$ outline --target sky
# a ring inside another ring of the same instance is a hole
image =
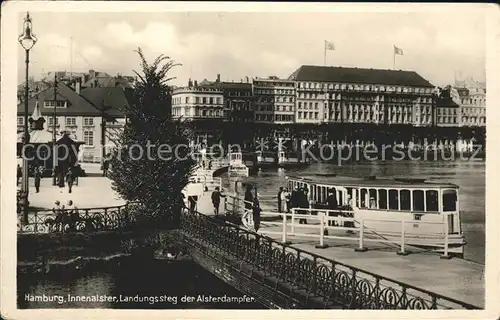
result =
[[[476,80],[485,81],[485,16],[480,12],[465,10],[458,6],[430,12],[349,12],[316,12],[150,12],[125,13],[111,12],[30,12],[33,20],[33,31],[39,40],[31,52],[30,76],[39,79],[43,73],[56,70],[61,71],[86,72],[91,69],[112,74],[134,75],[133,70],[140,71],[140,61],[135,49],[141,46],[149,62],[162,53],[182,64],[171,72],[176,79],[171,84],[186,85],[189,78],[200,80],[206,79],[214,80],[219,73],[223,81],[238,81],[247,77],[288,76],[301,65],[324,65],[324,40],[335,44],[335,51],[327,51],[327,65],[334,66],[385,69],[393,68],[393,45],[403,50],[403,55],[396,56],[396,69],[415,71],[435,85],[453,84],[455,75],[459,78],[472,77]],[[19,45],[18,56],[18,74],[20,78],[24,73],[24,52]],[[19,19],[19,34],[22,29],[22,15]]]

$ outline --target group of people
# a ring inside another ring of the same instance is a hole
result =
[[[56,184],[62,189],[65,185],[65,181],[67,185],[69,193],[72,193],[72,189],[73,185],[78,183],[78,177],[73,171],[71,167],[66,173],[67,174],[60,173],[56,175]],[[46,170],[44,166],[34,166],[30,168],[33,173],[35,190],[36,190],[36,194],[40,192],[40,188],[41,180],[43,177],[45,170]],[[19,181],[22,177],[23,173],[22,167],[18,164],[16,170],[16,185],[19,185]]]
[[[56,200],[53,208],[52,209],[53,213],[57,216],[55,218],[54,223],[59,224],[68,224],[71,230],[76,230],[76,222],[80,219],[78,209],[72,200],[68,200],[66,205],[61,204],[60,200]]]
[[[313,201],[309,199],[307,188],[301,188],[295,187],[293,191],[289,193],[287,188],[280,187],[278,194],[278,212],[281,213],[285,212],[289,213],[292,208],[313,208],[314,206]],[[347,206],[341,206],[338,202],[335,190],[329,188],[325,206],[321,209],[334,210],[344,209],[347,212],[337,211],[329,212],[328,216],[333,217],[337,217],[341,216],[346,217],[352,217],[347,213],[352,210],[351,199],[349,196]],[[328,220],[328,226],[339,226],[338,222],[334,220]],[[344,224],[345,227],[354,227],[353,221],[346,221]],[[303,219],[299,219],[299,224],[307,224],[307,219]],[[349,230],[348,232],[353,232]]]

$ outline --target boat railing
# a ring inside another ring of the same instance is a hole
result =
[[[359,246],[354,250],[362,252],[368,250],[365,243],[396,245],[398,255],[405,255],[409,253],[407,248],[411,246],[407,242],[411,238],[413,244],[417,240],[419,245],[437,247],[443,250],[442,258],[449,258],[449,246],[450,236],[447,216],[441,221],[402,220],[382,219],[354,219],[352,210],[335,210],[304,208],[292,208],[290,213],[284,213],[265,211],[260,212],[260,217],[280,217],[279,221],[265,221],[266,225],[282,227],[280,231],[261,229],[261,233],[272,235],[280,235],[283,243],[289,243],[290,236],[318,239],[318,248],[328,247],[324,244],[326,239],[357,242]],[[226,195],[224,206],[226,212],[233,212],[240,213],[244,216],[252,212],[253,203],[233,195]],[[440,232],[428,233],[422,235],[406,231],[410,225],[441,225]],[[389,233],[381,233],[365,226],[365,222],[381,222],[395,226],[400,231]],[[324,231],[348,231],[350,235],[330,235]],[[300,224],[295,221],[305,219],[312,223]]]

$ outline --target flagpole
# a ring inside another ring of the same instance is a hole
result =
[[[393,70],[395,70],[395,63],[396,57],[395,59],[396,55],[396,50],[394,46],[393,51]]]
[[[327,52],[326,47],[327,49],[326,43],[326,39],[324,42],[324,66],[326,66],[326,50]]]

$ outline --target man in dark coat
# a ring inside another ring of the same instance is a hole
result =
[[[16,185],[20,184],[19,183],[19,179],[21,179],[22,175],[22,169],[20,165],[18,164],[17,163],[17,168],[16,175],[17,179],[16,180]]]
[[[252,192],[252,188],[251,186],[247,186],[245,193],[244,198],[245,203],[244,204],[245,210],[250,210],[252,209],[252,205],[254,200],[254,196]]]
[[[253,217],[255,233],[256,231],[257,233],[260,227],[260,215],[261,211],[260,204],[258,197],[259,196],[256,196],[253,201],[252,213]]]
[[[283,187],[281,187],[279,188],[278,197],[278,211],[280,214],[283,210],[282,209],[282,204],[281,195],[283,192]]]
[[[216,187],[214,191],[212,193],[211,197],[214,208],[214,212],[216,216],[217,215],[219,214],[220,201],[222,197],[224,197],[226,196],[222,194],[219,188],[220,187]]]
[[[66,181],[68,185],[68,192],[71,193],[72,193],[72,188],[74,181],[74,176],[71,168],[70,168],[67,173],[66,176]]]
[[[39,192],[41,181],[43,167],[39,167],[35,169],[34,176],[34,181],[36,192],[36,193],[40,193]]]
[[[298,201],[298,206],[301,208],[309,208],[308,190],[306,189],[304,189],[299,192]],[[307,224],[307,219],[299,219],[299,224]],[[304,214],[308,214],[308,211],[303,211],[300,213]]]
[[[336,210],[338,209],[338,205],[336,196],[336,192],[334,192],[331,188],[328,192],[327,201],[327,209],[330,210]],[[327,225],[331,225],[336,226],[338,225],[337,221],[333,221],[329,220]],[[338,213],[336,212],[331,212],[333,213],[329,213],[329,216],[338,217]]]

